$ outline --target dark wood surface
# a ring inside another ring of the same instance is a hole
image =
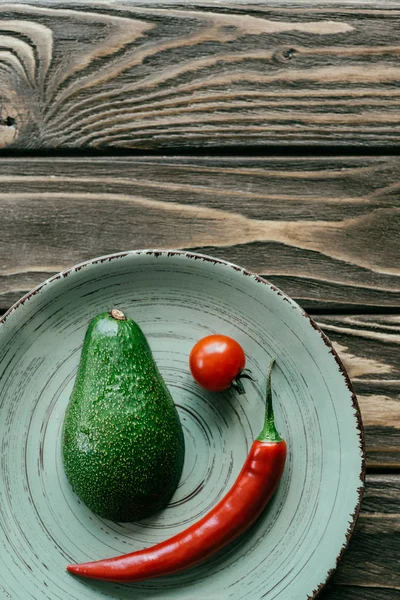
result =
[[[364,586],[357,587],[355,586],[347,586],[343,587],[337,586],[329,586],[327,592],[322,593],[319,600],[398,600],[400,597],[400,591],[397,589],[376,587],[368,588]]]
[[[398,157],[264,158],[177,157],[129,158],[51,158],[3,159],[0,163],[0,208],[2,216],[2,233],[0,237],[0,306],[6,307],[34,285],[57,271],[88,258],[129,248],[160,247],[193,249],[237,262],[264,275],[309,310],[346,308],[357,312],[357,307],[393,310],[400,306],[399,258],[400,254],[400,162]]]
[[[399,509],[400,481],[399,475],[369,475],[367,479],[366,489],[361,513],[347,551],[344,555],[335,574],[332,578],[330,587],[333,591],[328,590],[321,595],[328,600],[339,598],[396,598],[399,592],[400,576],[399,572],[400,548],[398,539],[400,534],[400,513]],[[368,595],[376,592],[376,596]],[[384,596],[390,592],[392,595]]]
[[[400,489],[400,475],[368,475],[366,483],[366,488],[360,516],[348,548],[343,557],[336,572],[332,577],[328,589],[320,595],[325,600],[378,600],[395,599],[400,595],[400,575],[399,571],[400,551],[399,539],[400,533],[400,509],[399,505]]]
[[[54,2],[38,0],[15,4],[0,0],[0,273],[0,314],[31,288],[58,271],[89,258],[121,250],[148,247],[193,249],[236,262],[267,277],[300,303],[322,327],[343,360],[357,394],[365,428],[367,455],[367,480],[360,516],[349,546],[321,597],[325,600],[400,600],[400,279],[400,175],[399,0],[385,2],[264,0],[194,1]]]
[[[340,356],[353,383],[359,402],[365,430],[367,454],[367,467],[371,471],[382,469],[400,470],[400,366],[399,355],[400,333],[400,315],[362,315],[358,314],[340,315],[326,315],[318,314],[315,319],[329,337]]]
[[[60,2],[6,3],[0,2],[0,80],[2,100],[0,110],[0,147],[29,148],[176,148],[281,145],[398,146],[400,138],[399,41],[398,36],[400,1],[377,2],[261,1],[243,2],[232,0],[222,3],[215,0],[186,2],[175,0],[164,2]]]

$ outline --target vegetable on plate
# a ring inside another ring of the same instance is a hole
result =
[[[69,565],[66,569],[71,573],[88,578],[118,582],[132,582],[164,576],[181,571],[203,562],[247,530],[262,513],[277,488],[284,469],[287,449],[286,444],[277,431],[275,426],[272,402],[271,377],[273,360],[268,371],[266,390],[266,404],[264,426],[259,436],[253,443],[246,460],[234,484],[221,501],[206,515],[183,531],[164,541],[148,548],[120,556],[83,564]]]
[[[118,308],[97,316],[90,322],[84,341],[77,376],[64,419],[62,441],[62,453],[65,472],[73,490],[90,509],[101,517],[120,522],[140,520],[162,509],[169,501],[178,486],[184,462],[184,436],[178,413],[170,393],[159,371],[146,338],[136,321],[127,318]]]
[[[217,334],[213,334],[205,337],[198,341],[192,349],[189,359],[189,364],[192,375],[195,381],[206,390],[214,392],[224,391],[232,386],[241,394],[245,393],[241,379],[246,378],[251,379],[249,371],[245,369],[246,359],[244,351],[240,344],[235,340],[229,336]]]

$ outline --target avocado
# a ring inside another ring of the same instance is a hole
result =
[[[83,344],[78,371],[63,423],[62,440],[62,455],[65,472],[74,492],[97,515],[115,521],[136,521],[151,515],[166,506],[177,487],[184,463],[184,436],[178,414],[170,393],[159,371],[146,338],[139,326],[117,309],[97,315],[90,323]]]

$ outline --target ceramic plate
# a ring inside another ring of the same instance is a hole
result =
[[[265,280],[230,263],[184,252],[142,251],[101,258],[73,268],[49,280],[19,301],[3,318],[0,325],[0,540],[1,562],[0,598],[16,600],[170,599],[179,600],[263,599],[304,600],[314,597],[336,565],[350,535],[358,512],[363,483],[364,447],[359,409],[344,369],[326,337],[297,304]],[[76,374],[83,338],[90,319],[97,314],[116,306],[138,322],[147,335],[156,360],[178,406],[185,433],[186,455],[183,476],[170,505],[157,515],[137,523],[119,524],[97,518],[74,496],[63,472],[60,450],[60,436],[64,413]],[[206,514],[232,485],[255,438],[262,428],[266,371],[271,356],[278,360],[273,376],[274,404],[278,428],[288,444],[288,459],[280,487],[260,519],[245,535],[202,565],[177,575],[130,585],[109,584],[76,578],[65,571],[66,564],[113,556],[146,547],[176,533]],[[188,354],[196,341],[212,331],[237,338],[245,350],[254,381],[245,381],[246,395],[240,396],[234,391],[218,394],[206,393],[193,382],[188,367]]]

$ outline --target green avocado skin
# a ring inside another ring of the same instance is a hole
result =
[[[74,492],[97,515],[115,521],[136,521],[151,515],[165,506],[178,486],[184,462],[184,436],[178,414],[170,393],[160,374],[147,341],[139,326],[132,319],[118,320],[104,312],[92,320],[86,333],[77,375],[65,416],[62,435],[62,455],[65,472]]]

